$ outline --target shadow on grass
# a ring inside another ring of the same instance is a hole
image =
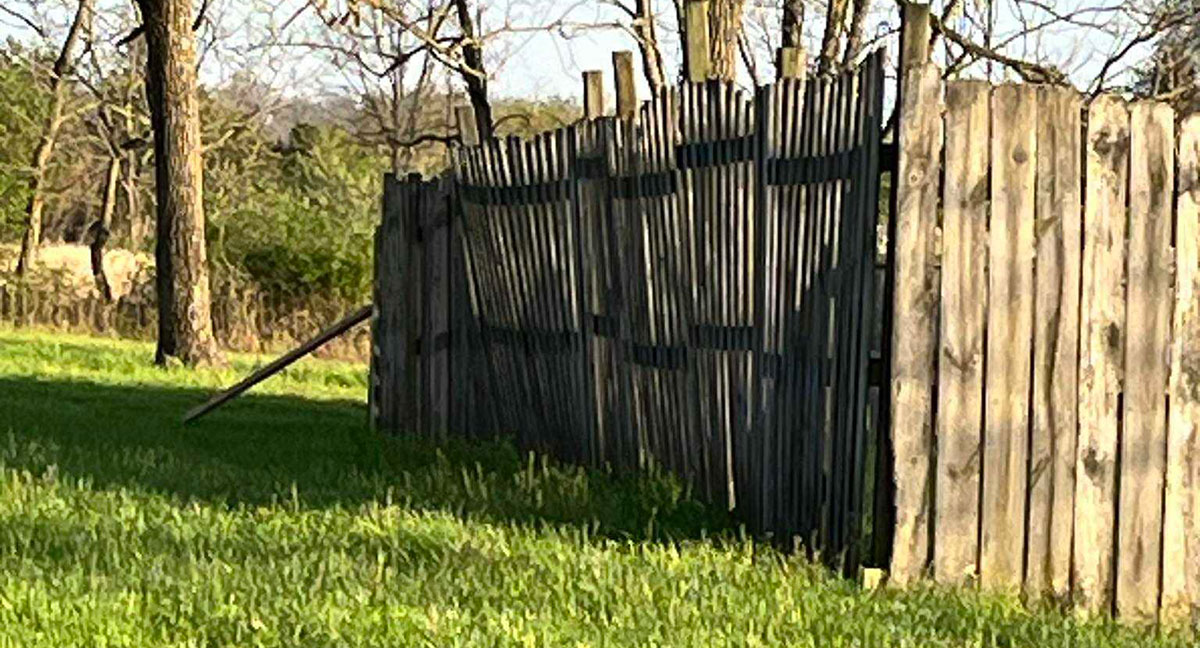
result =
[[[0,465],[37,474],[55,470],[60,479],[83,480],[95,489],[124,489],[232,508],[285,503],[303,508],[355,507],[387,501],[419,511],[448,511],[467,519],[503,524],[571,526],[596,536],[635,541],[684,540],[732,532],[729,516],[698,503],[676,480],[664,475],[624,476],[560,465],[540,457],[521,456],[508,442],[431,444],[417,439],[377,439],[368,429],[366,408],[362,403],[308,400],[297,397],[246,395],[189,427],[179,423],[184,412],[210,395],[204,390],[150,386],[124,387],[82,382],[0,378]]]

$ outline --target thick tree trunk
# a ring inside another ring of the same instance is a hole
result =
[[[55,147],[59,130],[63,121],[63,107],[68,97],[66,77],[70,70],[74,50],[81,34],[90,24],[95,0],[79,0],[77,10],[59,54],[53,65],[50,81],[51,103],[41,137],[32,157],[32,172],[29,183],[30,196],[26,208],[24,228],[17,266],[17,272],[20,276],[26,273],[36,258],[37,249],[41,242],[42,218],[45,203],[44,192],[45,175]]]
[[[742,17],[745,0],[709,0],[709,27],[710,39],[711,73],[714,78],[733,82],[737,75],[737,64],[739,56],[739,41],[742,31]]]
[[[457,17],[464,40],[462,51],[463,61],[467,69],[460,70],[475,115],[480,138],[484,141],[493,135],[492,111],[488,95],[486,71],[484,64],[482,47],[467,0],[454,0]]]
[[[156,362],[163,365],[173,356],[188,365],[222,363],[213,335],[203,207],[203,173],[196,71],[196,51],[192,25],[191,0],[139,0],[147,46],[146,88],[154,138],[156,214],[156,278],[158,297],[159,333]]]

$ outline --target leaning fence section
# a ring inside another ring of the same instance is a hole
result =
[[[679,475],[706,498],[736,510],[755,531],[793,540],[851,569],[859,563],[868,446],[867,373],[873,328],[882,90],[881,58],[875,54],[856,71],[835,78],[783,81],[748,94],[718,81],[680,85],[637,107],[619,106],[620,117],[598,117],[526,140],[494,139],[457,149],[452,180],[389,182],[377,253],[379,275],[372,407],[380,427],[440,435],[512,434],[523,447],[540,449],[571,461],[628,469],[657,464]],[[474,410],[454,404],[441,414],[441,403],[475,402]]]
[[[1167,104],[1099,96],[1088,103],[1072,89],[966,81],[943,82],[941,71],[929,63],[907,68],[901,90],[894,354],[892,398],[897,522],[890,578],[902,582],[928,572],[942,582],[977,581],[985,587],[1052,595],[1135,619],[1200,615],[1200,231],[1200,115],[1178,121]]]

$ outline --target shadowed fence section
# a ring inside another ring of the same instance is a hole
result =
[[[640,106],[632,103],[618,64],[618,117],[598,117],[527,140],[491,140],[457,149],[452,177],[430,182],[389,180],[379,236],[372,411],[380,429],[442,436],[512,434],[521,445],[582,463],[638,469],[654,462],[681,476],[712,501],[735,509],[755,531],[804,545],[851,570],[860,563],[867,458],[875,441],[868,436],[868,378],[875,312],[876,238],[883,78],[880,55],[873,55],[855,72],[828,79],[788,79],[748,94],[720,82],[683,84]]]

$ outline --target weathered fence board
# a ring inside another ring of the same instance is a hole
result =
[[[1025,529],[1030,372],[1032,339],[1034,218],[1036,158],[1036,122],[1037,113],[1036,90],[1031,86],[1005,85],[995,88],[992,95],[992,151],[991,216],[989,224],[987,363],[985,386],[986,405],[983,456],[980,556],[980,581],[982,585],[1018,589],[1022,582]]]
[[[1036,292],[1034,310],[1033,407],[1030,440],[1028,537],[1025,588],[1033,594],[1051,593],[1062,598],[1069,593],[1075,482],[1075,452],[1078,401],[1077,380],[1079,329],[1079,303],[1082,224],[1081,201],[1081,96],[1071,88],[1038,88],[1036,219]]]
[[[962,81],[950,83],[946,88],[945,145],[945,179],[943,203],[943,251],[941,269],[941,310],[937,436],[936,509],[934,513],[934,535],[937,544],[932,571],[939,582],[957,583],[978,573],[978,522],[983,412],[985,311],[987,304],[987,239],[989,146],[977,134],[990,128],[990,86],[984,82]]]
[[[1200,337],[1200,222],[1197,171],[1200,155],[1200,117],[1178,121],[1168,104],[1148,101],[1130,104],[1107,94],[1091,99],[1085,122],[1082,96],[1068,88],[952,82],[946,88],[944,131],[938,130],[937,69],[909,68],[900,93],[898,198],[891,362],[896,520],[891,580],[901,584],[920,574],[929,561],[939,581],[962,582],[974,571],[988,588],[1054,598],[1134,620],[1183,620],[1200,614],[1200,444],[1200,396],[1193,377]],[[944,149],[944,173],[926,174],[925,160],[936,162]],[[914,100],[923,73],[933,89],[923,101]],[[940,292],[930,294],[922,280],[941,272]],[[941,223],[941,268],[932,244]],[[931,362],[925,342],[939,343],[937,362]],[[940,206],[920,192],[941,190]],[[941,314],[936,328],[923,313]],[[934,384],[939,398],[925,400]],[[930,478],[926,462],[936,462]]]
[[[1127,312],[1125,346],[1126,383],[1123,401],[1123,423],[1120,446],[1117,609],[1121,615],[1136,619],[1155,619],[1160,595],[1163,489],[1165,476],[1167,359],[1171,321],[1170,249],[1174,174],[1174,113],[1167,104],[1140,101],[1132,106],[1130,117],[1131,146],[1129,178],[1129,222],[1127,272]]]
[[[929,64],[905,70],[901,95],[903,119],[899,121],[898,201],[895,247],[891,394],[895,495],[896,513],[890,579],[897,584],[905,584],[923,574],[929,556],[932,480],[934,362],[936,345],[938,273],[934,262],[942,139],[942,95],[941,71]]]
[[[1175,233],[1175,284],[1169,393],[1170,409],[1168,420],[1163,537],[1162,614],[1165,620],[1180,621],[1200,612],[1200,115],[1194,115],[1181,122],[1178,149],[1178,196]]]
[[[1082,277],[1078,447],[1077,451],[1074,560],[1075,589],[1080,604],[1087,610],[1105,610],[1112,604],[1112,592],[1118,413],[1118,399],[1123,383],[1123,343],[1125,335],[1124,283],[1126,223],[1125,214],[1129,136],[1128,110],[1122,100],[1104,95],[1090,104],[1087,129],[1085,218]]]

